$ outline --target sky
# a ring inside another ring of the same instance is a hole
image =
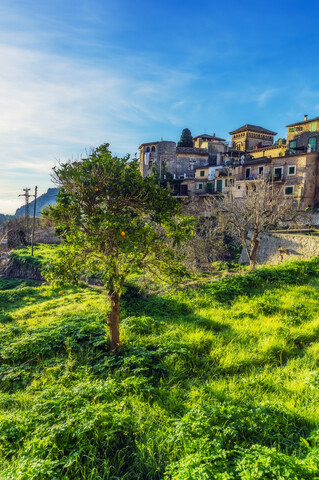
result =
[[[205,133],[212,134],[230,140],[229,132],[247,123],[258,125],[278,132],[278,137],[286,137],[286,124],[301,121],[306,113],[310,119],[319,115],[319,71],[318,56],[319,32],[318,27],[319,2],[287,0],[226,0],[222,1],[204,0],[193,1],[160,0],[156,2],[139,0],[1,0],[0,5],[0,183],[0,213],[12,214],[23,203],[18,196],[26,186],[33,190],[36,184],[40,195],[53,186],[50,175],[53,167],[63,161],[85,155],[90,148],[108,142],[113,154],[134,156],[140,144],[163,139],[178,141],[183,128],[189,128],[194,136]]]

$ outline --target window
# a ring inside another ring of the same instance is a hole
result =
[[[229,186],[228,185],[228,179],[225,179],[225,187]]]
[[[289,132],[294,132],[294,127],[289,127]]]
[[[312,121],[310,130],[311,132],[316,131],[316,126],[317,128],[316,122],[313,122]]]
[[[287,186],[289,187],[285,187],[285,195],[292,195],[293,193],[293,191],[294,187],[292,186]]]
[[[316,150],[316,137],[311,137],[313,138],[309,138],[309,143],[311,147],[311,152],[315,152]]]
[[[263,166],[259,166],[258,170],[258,174],[261,176],[263,176],[264,168]]]
[[[282,179],[283,175],[282,176],[283,167],[275,167],[274,170],[274,178],[275,182],[277,179],[277,181]]]
[[[154,152],[155,152],[155,146],[152,146],[151,151]]]
[[[245,177],[247,180],[249,178],[251,173],[251,169],[250,168],[246,168]]]
[[[205,171],[201,170],[200,172],[200,176],[203,177],[205,176]]]
[[[291,165],[289,166],[288,167],[288,175],[295,175],[296,173],[296,166],[292,165],[294,166]]]
[[[150,147],[147,147],[146,150],[146,152],[150,152]]]
[[[201,183],[198,184],[198,189],[201,190],[203,189],[203,184]]]
[[[296,149],[295,151],[296,145],[296,141],[291,141],[290,144],[290,150],[294,153],[296,153]]]

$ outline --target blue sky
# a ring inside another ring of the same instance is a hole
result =
[[[188,126],[194,135],[213,132],[229,140],[228,132],[246,123],[253,123],[278,132],[278,136],[286,136],[285,125],[302,119],[304,114],[319,116],[318,14],[319,6],[317,2],[287,0],[251,1],[192,1],[96,0],[2,0],[0,6],[0,57],[2,66],[0,76],[0,213],[13,213],[22,200],[17,197],[24,187],[38,185],[40,194],[52,185],[49,172],[57,162],[83,154],[89,147],[108,142],[113,153],[134,155],[141,143],[161,139],[178,141],[182,129]]]

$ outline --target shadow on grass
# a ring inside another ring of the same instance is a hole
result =
[[[204,317],[193,312],[193,310],[187,302],[178,301],[172,298],[165,296],[153,295],[148,295],[137,286],[131,284],[127,286],[126,293],[122,296],[121,303],[121,318],[124,319],[131,316],[136,317],[147,316],[155,319],[177,324],[188,324],[195,328],[199,327],[206,330],[218,332],[232,329],[229,325]]]

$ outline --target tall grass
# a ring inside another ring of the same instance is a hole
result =
[[[12,285],[0,291],[0,440],[0,480],[93,479],[207,480],[319,479],[319,302],[318,259],[306,262],[295,262],[286,266],[259,269],[253,274],[228,278],[193,289],[187,288],[156,295],[141,287],[136,280],[128,286],[122,309],[121,331],[124,345],[117,354],[108,352],[106,323],[107,301],[102,289],[69,287],[59,291],[46,285],[38,286]]]

